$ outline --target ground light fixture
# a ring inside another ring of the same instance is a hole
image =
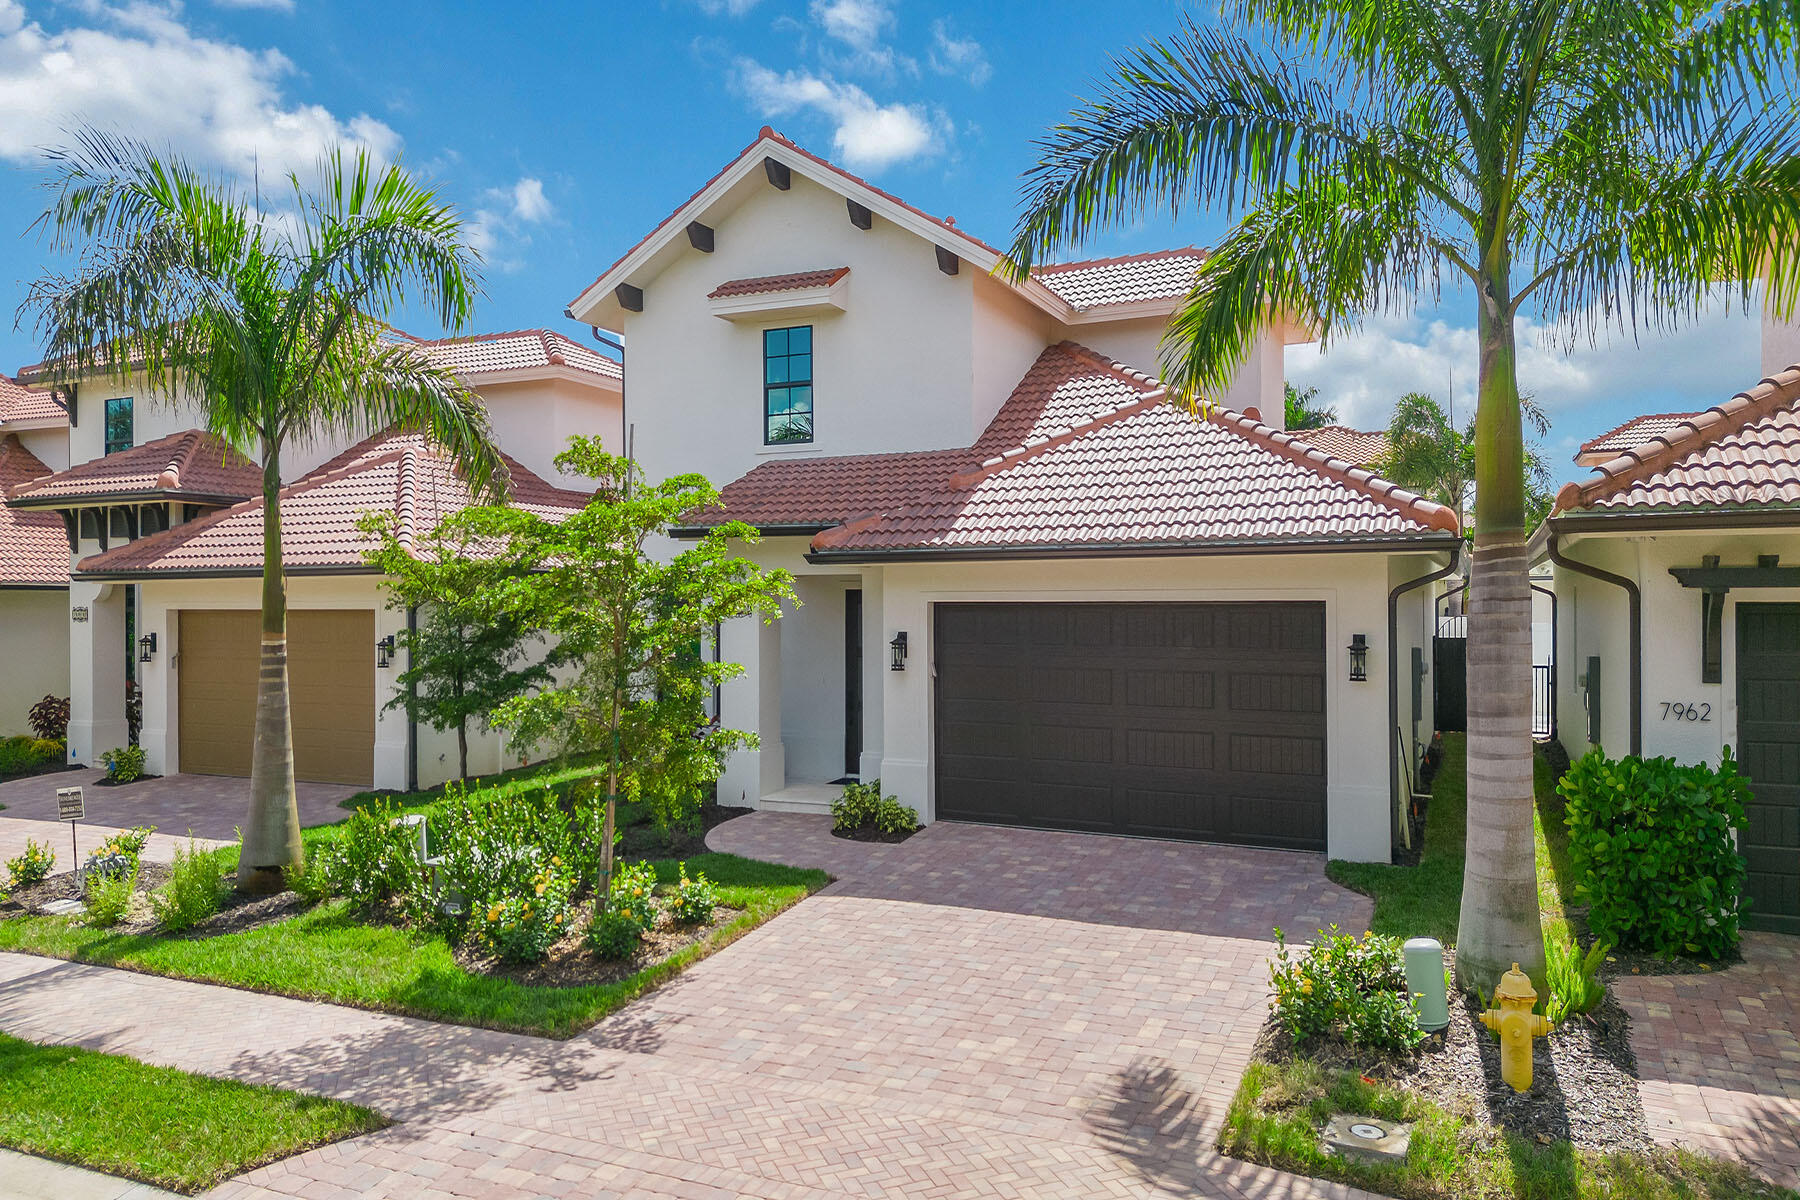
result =
[[[1352,635],[1348,649],[1349,657],[1349,681],[1362,682],[1367,680],[1367,663],[1368,651],[1367,634],[1357,633]]]
[[[377,641],[376,646],[378,668],[386,668],[390,666],[395,650],[395,636],[390,634]]]
[[[908,651],[908,635],[906,631],[899,631],[889,644],[890,654],[890,670],[898,672],[905,670],[905,662]]]
[[[153,632],[148,632],[138,639],[139,663],[150,663],[153,659],[157,649],[157,634]]]

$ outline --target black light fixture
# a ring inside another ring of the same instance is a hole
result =
[[[1353,635],[1348,649],[1350,666],[1349,671],[1349,681],[1358,682],[1367,681],[1367,663],[1368,647],[1366,634],[1357,633]]]
[[[376,642],[378,668],[386,668],[390,666],[395,649],[395,635],[389,634]]]
[[[890,670],[895,671],[904,671],[908,648],[908,634],[904,631],[899,631],[889,644],[890,654]]]
[[[157,634],[153,632],[148,632],[138,639],[139,663],[151,663],[157,649]]]

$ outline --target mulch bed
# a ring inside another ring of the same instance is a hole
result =
[[[889,834],[881,832],[874,824],[868,824],[849,830],[842,830],[835,827],[831,832],[834,837],[863,842],[894,844],[906,841],[917,833],[919,829],[900,834]]]
[[[166,936],[186,938],[206,938],[239,932],[284,920],[309,907],[297,893],[286,891],[272,895],[245,895],[229,889],[222,898],[220,911],[186,931]],[[158,929],[147,895],[168,883],[173,874],[170,864],[140,862],[132,907],[128,915],[110,930],[121,937],[156,933]],[[85,899],[74,871],[58,872],[35,886],[14,892],[9,903],[0,906],[0,917],[41,913],[45,905],[59,899]]]
[[[641,857],[680,858],[706,852],[705,835],[720,824],[755,811],[751,808],[708,804],[700,808],[700,832],[674,831],[667,837],[647,823],[630,826],[623,830],[620,854],[626,859]]]
[[[0,783],[52,774],[84,771],[89,768],[78,764],[74,765],[63,762],[52,762],[19,771],[0,774]],[[6,805],[0,805],[0,809],[5,809]]]
[[[103,776],[94,782],[92,786],[110,788],[116,788],[133,786],[142,782],[161,779],[160,775],[144,773],[129,781],[120,781],[108,776]]]
[[[740,916],[744,910],[719,905],[707,924],[676,925],[666,912],[658,912],[656,926],[646,935],[637,953],[627,960],[601,960],[585,945],[584,934],[593,913],[591,900],[570,909],[569,931],[551,950],[544,961],[533,964],[509,964],[484,954],[471,944],[460,947],[454,952],[456,963],[468,972],[506,978],[524,985],[556,987],[601,985],[622,980],[665,960],[689,946],[703,941],[713,932]]]
[[[1505,1129],[1543,1144],[1564,1141],[1592,1150],[1645,1152],[1653,1148],[1637,1086],[1637,1064],[1629,1042],[1629,1017],[1610,993],[1594,1012],[1568,1020],[1547,1038],[1534,1040],[1534,1088],[1520,1096],[1499,1078],[1499,1040],[1477,1020],[1482,1006],[1471,998],[1452,996],[1449,1006],[1450,1024],[1409,1055],[1350,1049],[1338,1043],[1315,1042],[1297,1049],[1288,1034],[1271,1018],[1259,1037],[1256,1058],[1277,1063],[1301,1056],[1329,1068],[1353,1070],[1371,1079],[1407,1090],[1430,1102],[1493,1129]]]

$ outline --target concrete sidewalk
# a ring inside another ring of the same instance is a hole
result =
[[[122,1178],[0,1148],[0,1200],[176,1200],[178,1194]]]

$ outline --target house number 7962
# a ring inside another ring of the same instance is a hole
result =
[[[1661,720],[1670,720],[1694,722],[1710,722],[1711,704],[1706,702],[1687,703],[1663,701]]]

